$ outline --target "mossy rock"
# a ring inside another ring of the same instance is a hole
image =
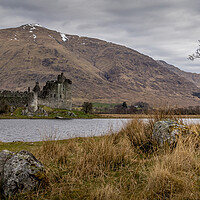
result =
[[[48,180],[46,176],[43,164],[34,157],[30,152],[23,150],[15,154],[9,159],[6,161],[3,169],[1,190],[3,194],[3,196],[7,197],[12,196],[18,193],[30,191],[35,190],[41,185],[47,184]]]
[[[188,127],[175,120],[167,119],[165,120],[159,121],[154,124],[153,135],[152,135],[154,140],[155,139],[158,143],[158,144],[162,146],[166,143],[170,145],[171,145],[177,142],[177,139],[179,135],[186,135],[190,133],[190,131]]]

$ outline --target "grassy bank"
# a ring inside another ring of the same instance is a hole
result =
[[[117,133],[111,133],[107,135],[99,137],[78,138],[60,141],[50,141],[30,143],[23,143],[19,142],[13,143],[0,143],[0,150],[6,149],[16,151],[23,149],[31,151],[45,166],[49,184],[46,188],[31,193],[21,194],[12,199],[75,199],[108,200],[150,199],[187,199],[196,200],[200,199],[200,140],[199,136],[200,132],[200,125],[190,125],[189,129],[194,133],[186,137],[180,137],[175,149],[169,146],[159,147],[151,137],[154,121],[160,119],[157,117],[147,123],[137,120],[130,121],[122,130]]]
[[[82,118],[80,119],[86,119],[97,118],[97,115],[86,113],[82,111],[74,111],[63,109],[57,109],[44,106],[43,107],[43,108],[47,115],[46,116],[42,113],[36,113],[29,116],[30,115],[22,115],[22,112],[23,108],[18,108],[12,113],[8,112],[10,113],[1,114],[0,117],[0,119],[54,119],[57,117],[69,119],[77,118],[76,119]]]
[[[25,110],[21,107],[18,107],[14,112],[10,112],[2,114],[0,114],[0,119],[54,119],[58,117],[66,119],[83,119],[102,118],[128,118],[132,119],[147,118],[153,118],[153,115],[151,114],[96,114],[86,113],[80,110],[74,110],[58,109],[52,108],[45,106],[41,106],[47,115],[46,115],[43,113],[37,113],[29,115],[22,115],[22,110]],[[200,115],[178,115],[175,117],[182,118],[200,118]],[[100,107],[101,106],[105,106],[103,107],[109,106],[113,106],[116,104],[97,104],[97,103],[95,105]],[[170,114],[169,117],[171,116]]]

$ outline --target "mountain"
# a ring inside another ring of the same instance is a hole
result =
[[[200,74],[196,73],[186,72],[182,70],[179,69],[179,68],[169,64],[164,61],[160,60],[156,61],[163,66],[169,69],[178,75],[185,78],[189,81],[194,83],[196,86],[200,88]]]
[[[0,87],[1,90],[24,90],[28,87],[34,88],[35,81],[39,81],[43,85],[48,80],[56,79],[57,75],[63,72],[66,77],[72,80],[73,84],[72,97],[73,95],[73,103],[80,106],[84,101],[114,103],[121,103],[125,101],[130,104],[140,101],[146,102],[154,106],[160,106],[164,104],[168,104],[180,106],[199,105],[199,98],[191,94],[200,92],[200,90],[194,83],[180,76],[151,58],[127,47],[97,39],[66,34],[47,29],[37,24],[27,24],[20,27],[0,30],[0,78],[1,82]]]

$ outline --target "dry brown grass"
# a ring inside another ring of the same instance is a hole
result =
[[[147,199],[200,199],[200,181],[199,177],[200,173],[200,161],[199,136],[190,135],[186,138],[179,138],[176,148],[171,152],[167,152],[163,155],[159,155],[155,157],[154,166],[150,170],[148,174],[149,175],[148,179],[147,184],[144,191],[144,197]]]
[[[120,190],[116,187],[115,187],[112,185],[109,184],[105,186],[103,184],[102,187],[101,187],[94,191],[94,194],[91,195],[91,199],[98,200],[123,200],[120,194]]]
[[[43,162],[46,167],[47,175],[49,179],[49,185],[43,190],[41,189],[30,194],[21,195],[18,199],[78,199],[101,200],[111,200],[117,199],[121,200],[150,199],[188,199],[195,200],[200,199],[200,150],[199,143],[200,125],[191,125],[190,129],[196,134],[192,134],[187,137],[180,137],[175,148],[167,148],[165,146],[161,152],[151,138],[153,121],[145,122],[138,120],[133,120],[126,125],[120,132],[100,137],[81,138],[77,138],[64,141],[47,141],[42,143],[39,148],[32,151],[37,158]]]
[[[139,153],[145,153],[152,152],[154,147],[153,145],[157,145],[155,143],[155,141],[153,141],[151,136],[152,134],[153,127],[151,121],[147,122],[149,123],[144,123],[144,122],[138,119],[134,119],[129,122],[128,122],[126,126],[122,128],[122,130],[117,134],[122,135],[128,138],[133,149],[137,151],[139,151]]]
[[[60,199],[68,197],[70,199],[82,199],[85,195],[92,199],[101,199],[101,197],[106,196],[115,195],[111,190],[115,185],[103,186],[102,184],[109,175],[108,174],[112,172],[116,172],[129,165],[129,163],[134,162],[135,155],[128,141],[124,138],[118,138],[114,133],[103,137],[97,137],[73,139],[67,142],[56,141],[47,141],[42,143],[41,147],[34,152],[35,156],[45,164],[50,184],[48,190],[48,195],[52,198],[58,197]],[[94,192],[88,193],[89,189]],[[107,189],[103,191],[102,187]]]
[[[129,145],[125,144],[122,140],[116,144],[115,141],[115,135],[107,135],[97,141],[94,137],[87,142],[83,144],[79,155],[77,155],[77,161],[74,173],[80,177],[84,177],[104,175],[107,171],[119,169],[120,167],[125,165],[130,162],[132,158],[134,158],[132,150]]]

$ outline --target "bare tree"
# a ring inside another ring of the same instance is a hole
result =
[[[199,58],[200,58],[200,45],[199,43],[199,47],[194,54],[190,55],[189,55],[188,59],[193,61],[194,59]],[[200,40],[197,41],[200,43]]]

